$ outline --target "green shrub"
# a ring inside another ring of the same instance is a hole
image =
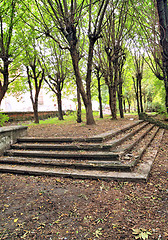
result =
[[[154,102],[152,105],[152,111],[155,112],[162,113],[166,112],[166,109],[164,105],[158,102]]]
[[[1,111],[0,114],[0,126],[2,127],[6,121],[7,122],[9,119],[9,117],[3,113]]]

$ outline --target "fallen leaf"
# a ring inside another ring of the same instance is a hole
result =
[[[18,220],[18,218],[14,219],[14,220],[15,224]]]

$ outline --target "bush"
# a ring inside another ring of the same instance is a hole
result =
[[[166,112],[166,109],[164,105],[158,102],[156,102],[152,104],[152,111],[155,112],[162,113]]]
[[[9,119],[9,117],[3,113],[0,112],[0,126],[2,127],[6,121],[7,122]]]

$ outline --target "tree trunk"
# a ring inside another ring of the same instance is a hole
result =
[[[116,105],[117,98],[116,93],[117,95],[117,89],[118,79],[119,69],[118,56],[117,52],[119,51],[115,51],[115,60],[113,61],[114,69],[114,74],[113,89],[112,87],[113,91],[113,95],[112,102],[114,111],[113,112],[114,114],[112,116],[113,119],[117,119],[117,103]]]
[[[139,93],[138,92],[139,86],[138,82],[139,84],[137,77],[136,79],[136,83],[135,80],[133,76],[134,88],[136,96],[137,107],[138,115],[140,114],[140,110],[139,99]]]
[[[81,123],[82,122],[81,113],[81,107],[82,109],[81,100],[80,93],[78,87],[77,88],[77,104],[78,102],[77,111],[77,123]]]
[[[117,119],[117,115],[116,102],[116,95],[117,87],[116,76],[117,75],[113,76],[113,72],[112,61],[111,56],[108,55],[109,69],[109,82],[110,82],[109,84],[107,79],[106,82],[108,86],[109,92],[109,103],[111,111],[112,119]]]
[[[89,47],[88,59],[87,68],[86,83],[86,87],[87,103],[87,108],[86,112],[87,120],[87,125],[90,125],[95,124],[95,120],[94,120],[92,108],[91,93],[91,77],[92,71],[93,55],[94,46],[96,39],[94,38],[89,38],[90,42]]]
[[[95,121],[94,121],[92,109],[91,96],[88,91],[89,90],[87,86],[87,94],[85,93],[83,85],[82,80],[79,69],[79,56],[77,50],[75,46],[72,46],[71,51],[70,50],[73,66],[74,70],[76,79],[77,87],[78,87],[84,103],[86,111],[86,124],[89,125],[95,124]]]
[[[167,78],[164,80],[165,90],[166,91],[166,96],[165,96],[165,106],[166,106],[166,112],[168,113],[168,74],[167,74]],[[168,73],[168,72],[167,72]]]
[[[4,98],[6,91],[7,93],[7,88],[9,87],[4,86],[2,87],[0,87],[0,106],[3,98]]]
[[[123,101],[124,111],[126,114],[126,104],[125,99]]]
[[[39,124],[38,110],[38,102],[36,99],[35,102],[32,102],[34,114],[34,119],[35,121],[34,122],[38,124]]]
[[[114,90],[114,86],[109,86],[108,84],[109,96],[109,104],[111,112],[112,119],[117,119],[117,115],[116,104],[116,92]]]
[[[128,111],[130,114],[131,110],[131,105],[129,101],[128,103],[128,107],[129,106]]]
[[[127,98],[128,108],[128,113],[130,113],[131,109],[131,100],[130,102],[129,98]]]
[[[107,85],[108,86],[109,98],[109,105],[111,113],[111,117],[112,115],[112,110],[113,112],[112,103],[112,90],[111,86]]]
[[[146,94],[144,94],[144,112],[146,112],[147,108],[147,107]]]
[[[122,87],[122,79],[119,79],[118,94],[119,107],[120,115],[121,118],[124,118],[123,103]]]
[[[112,88],[112,110],[113,108],[112,115],[112,119],[115,119],[113,120],[117,119],[117,114],[116,99],[116,91],[115,82],[114,85]]]
[[[103,114],[102,103],[101,88],[100,79],[101,79],[99,74],[99,70],[97,73],[98,87],[98,94],[99,104],[100,114],[100,118],[103,118]]]
[[[57,97],[58,111],[58,119],[60,120],[64,120],[63,116],[62,107],[61,91],[58,91],[57,93]]]
[[[157,8],[159,17],[160,31],[160,41],[162,48],[163,52],[162,54],[162,58],[165,75],[164,83],[165,87],[166,96],[165,101],[166,111],[168,114],[168,13],[167,0],[157,0]]]
[[[144,112],[143,108],[143,104],[142,101],[143,103],[142,98],[142,87],[141,82],[142,84],[142,79],[140,76],[138,80],[139,84],[139,95],[140,107],[140,111],[143,112]]]
[[[8,63],[4,62],[3,76],[3,80],[4,84],[2,85],[0,80],[0,105],[1,105],[2,100],[4,97],[6,93],[8,88],[9,78],[9,69],[8,71],[9,66],[8,62],[6,62]]]

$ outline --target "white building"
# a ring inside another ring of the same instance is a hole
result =
[[[32,104],[30,98],[30,93],[28,92],[23,94],[17,98],[13,96],[10,96],[6,94],[4,98],[1,103],[0,109],[4,112],[22,112],[33,111]],[[54,97],[52,96],[52,92],[48,92],[44,89],[41,89],[39,97],[39,111],[55,111],[58,109],[57,106],[57,101],[56,96]],[[62,106],[63,110],[76,110],[76,106],[74,102],[70,99],[72,99],[72,96],[68,96],[66,99],[65,96],[62,100]]]

